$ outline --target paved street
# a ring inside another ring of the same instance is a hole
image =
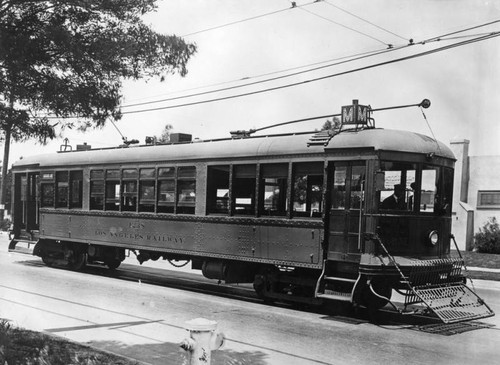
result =
[[[227,340],[223,349],[213,353],[212,364],[427,364],[494,364],[500,352],[498,345],[500,341],[500,320],[497,316],[480,321],[493,327],[473,330],[449,336],[421,331],[414,325],[374,324],[358,318],[337,316],[263,304],[249,298],[241,299],[197,289],[208,285],[199,275],[182,271],[174,271],[168,263],[159,262],[140,268],[134,264],[125,264],[111,277],[105,269],[81,273],[46,267],[38,257],[7,252],[7,235],[1,234],[0,240],[0,318],[10,319],[16,325],[61,336],[142,361],[149,364],[181,364],[185,355],[178,345],[188,334],[183,327],[185,322],[194,318],[201,317],[217,321],[220,330],[225,333]],[[500,285],[496,282],[474,281],[478,292],[496,313],[500,313]],[[184,290],[168,282],[193,282],[193,290]],[[161,284],[150,284],[153,277],[165,277]],[[239,289],[243,293],[248,289],[243,286]]]

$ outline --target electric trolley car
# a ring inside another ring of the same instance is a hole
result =
[[[467,287],[462,271],[463,261],[450,255],[454,156],[446,145],[426,136],[412,132],[375,128],[369,107],[354,104],[343,108],[343,124],[340,132],[299,133],[261,136],[236,135],[232,138],[194,142],[185,135],[173,135],[180,143],[70,151],[21,159],[13,165],[13,209],[14,237],[9,247],[12,251],[19,241],[37,242],[33,251],[47,265],[64,266],[81,271],[87,263],[101,263],[115,270],[124,259],[128,249],[141,262],[162,258],[171,261],[191,260],[192,269],[200,269],[205,277],[230,283],[252,283],[258,295],[265,299],[315,304],[339,301],[376,310],[389,303],[394,289],[405,296],[405,303],[398,309],[402,312],[421,307],[447,323],[493,316],[489,307]]]

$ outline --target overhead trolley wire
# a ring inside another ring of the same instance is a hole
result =
[[[270,12],[239,20],[216,26],[193,32],[182,35],[181,37],[187,37],[205,32],[210,31],[237,24],[245,22],[272,15],[283,12],[289,10],[290,10],[296,7],[301,7],[313,4],[316,2],[312,2],[305,4],[301,5],[297,5],[274,11]]]
[[[497,37],[500,35],[500,32],[492,32],[485,36],[477,37],[473,39],[459,42],[427,51],[378,63],[332,74],[307,80],[260,90],[223,97],[192,102],[161,107],[124,112],[121,113],[124,115],[163,110],[196,105],[226,100],[263,93],[283,89],[331,78],[378,67],[429,55],[462,46]]]
[[[390,44],[381,40],[370,35],[360,31],[353,28],[340,23],[323,16],[303,8],[299,8],[303,11],[325,20],[332,23],[362,35],[376,41],[385,45],[390,46]]]
[[[322,1],[328,5],[348,14],[360,20],[377,28],[388,33],[406,41],[408,39],[401,36],[393,32],[365,19],[351,12],[331,3],[327,0],[316,0],[318,1]]]
[[[499,23],[500,23],[500,19],[499,21],[498,19],[493,21],[470,27],[453,32],[448,33],[440,36],[429,38],[421,42],[423,45],[427,42],[434,41],[438,41],[445,37],[449,37],[449,36],[457,34],[476,29],[494,24]]]
[[[211,90],[192,94],[145,102],[123,105],[122,108],[146,105],[192,97],[230,90],[254,85],[266,82],[275,81],[281,79],[298,75],[309,72],[315,71],[326,68],[331,67],[350,62],[378,55],[399,49],[401,48],[393,48],[391,49],[386,49],[375,51],[371,51],[349,56],[342,57],[326,62],[339,61],[337,62],[300,71],[263,80],[255,81],[239,85]],[[306,65],[299,68],[307,67]],[[260,75],[259,77],[266,76],[264,75]],[[279,71],[281,72],[287,72],[286,71]],[[267,75],[274,73],[268,73]],[[403,46],[402,48],[408,46]],[[348,60],[344,59],[348,58]]]

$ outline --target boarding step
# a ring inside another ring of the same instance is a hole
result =
[[[33,241],[20,238],[22,239],[12,239],[9,244],[8,251],[11,252],[16,252],[20,253],[33,254],[33,250],[35,245],[36,245],[37,241]]]
[[[329,281],[337,281],[341,282],[352,283],[354,284],[356,281],[356,279],[346,278],[342,277],[338,277],[324,276],[324,280]]]
[[[338,291],[325,290],[325,293],[320,294],[319,292],[316,296],[318,298],[330,300],[341,301],[346,301],[350,302],[351,300],[351,293],[337,292]]]
[[[465,285],[460,283],[436,286],[422,286],[413,288],[413,294],[407,298],[406,302],[418,302],[418,298],[422,302],[445,323],[452,323],[490,317],[495,314],[478,295]]]

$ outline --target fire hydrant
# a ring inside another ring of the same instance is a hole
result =
[[[215,331],[217,327],[217,322],[201,318],[197,318],[186,322],[185,328],[190,332],[190,337],[181,342],[180,347],[188,352],[189,365],[198,365],[202,364],[206,365],[210,365],[211,359],[211,351],[216,350],[222,347],[224,343],[225,337],[223,333],[216,333]]]

